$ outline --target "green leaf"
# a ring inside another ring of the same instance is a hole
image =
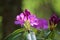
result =
[[[55,33],[55,37],[53,37],[57,40],[60,40],[60,35],[59,31],[56,30]]]
[[[22,36],[23,37],[25,36],[23,35],[25,31],[25,29],[23,28],[19,29],[16,30],[5,38],[4,40],[19,40],[19,39],[23,40]]]
[[[50,30],[49,32],[48,32],[44,35],[45,39],[47,39],[51,32]]]
[[[35,32],[36,35],[38,30],[35,28],[31,27],[31,29],[34,33]]]
[[[50,34],[50,38],[53,39],[54,39],[55,34],[53,30]]]

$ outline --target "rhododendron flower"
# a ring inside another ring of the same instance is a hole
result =
[[[50,28],[51,31],[54,30],[58,23],[59,23],[60,19],[60,18],[57,18],[59,17],[55,14],[53,14],[50,18],[49,20]]]
[[[23,24],[27,21],[29,21],[29,22],[31,26],[36,28],[39,29],[47,29],[48,27],[48,21],[44,19],[40,19],[38,18],[34,15],[29,12],[30,11],[26,9],[23,13],[20,13],[20,15],[17,15],[16,18],[15,24],[25,25]]]
[[[58,18],[56,14],[54,14],[50,17],[49,21],[50,25],[54,24],[54,25],[58,23],[60,19]]]
[[[19,24],[24,25],[24,23],[28,20],[29,21],[31,26],[36,25],[37,25],[37,22],[35,21],[39,21],[38,20],[36,16],[32,14],[26,9],[24,12],[19,15],[17,15],[16,19],[15,24]]]

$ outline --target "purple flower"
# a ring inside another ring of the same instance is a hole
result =
[[[36,23],[37,19],[37,17],[36,16],[32,14],[26,9],[24,12],[19,15],[17,15],[16,19],[15,24],[19,24],[24,25],[24,23],[28,20],[29,21],[31,26],[36,25],[37,25],[37,21]]]
[[[39,19],[38,21],[38,25],[33,25],[36,27],[34,28],[41,29],[48,29],[48,21],[44,19]]]
[[[29,21],[29,22],[31,26],[36,28],[39,29],[47,29],[48,27],[48,21],[44,19],[39,19],[34,15],[30,13],[26,8],[25,10],[22,14],[21,12],[20,15],[17,15],[16,18],[15,24],[24,25],[25,22],[28,21]]]
[[[50,25],[54,24],[54,25],[58,23],[60,19],[58,17],[56,14],[54,14],[50,17],[49,21]]]

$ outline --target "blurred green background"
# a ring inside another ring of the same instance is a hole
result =
[[[19,28],[20,28],[20,27],[14,24],[15,19],[16,15],[20,14],[20,12],[21,12],[25,9],[31,10],[30,11],[30,12],[37,15],[37,17],[42,18],[47,18],[45,19],[49,20],[49,17],[54,13],[56,13],[60,18],[60,0],[0,0],[0,40],[3,40],[7,35],[11,33],[15,30]]]

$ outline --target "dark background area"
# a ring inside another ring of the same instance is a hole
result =
[[[15,18],[17,14],[18,14],[22,11],[21,8],[21,4],[22,0],[0,0],[0,17],[1,15],[3,19],[2,20],[2,36],[0,37],[4,37],[1,39],[3,39],[9,34],[18,28],[20,27],[17,27],[14,23]]]

